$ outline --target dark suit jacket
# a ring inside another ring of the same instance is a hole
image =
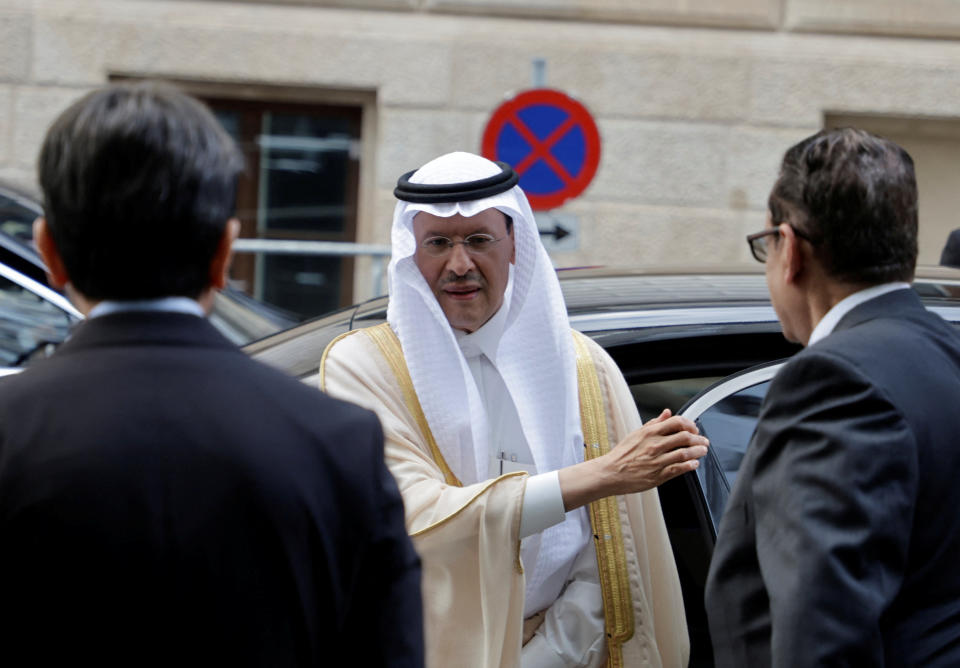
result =
[[[246,357],[203,319],[186,314],[120,313],[86,321],[53,357],[0,384],[0,628],[0,663],[4,665],[422,666],[420,563],[405,532],[401,497],[383,461],[382,432],[374,414],[329,397]]]
[[[960,666],[960,342],[952,326],[926,310],[912,291],[900,290],[872,299],[849,312],[830,336],[797,354],[774,378],[723,517],[707,583],[707,611],[718,666]]]

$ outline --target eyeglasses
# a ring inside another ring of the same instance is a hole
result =
[[[768,241],[767,237],[779,234],[779,225],[757,233],[747,235],[746,239],[754,258],[761,263],[765,263],[768,256]],[[818,243],[802,232],[792,225],[788,224],[797,236],[805,240],[814,245]]]
[[[474,233],[458,242],[442,236],[433,236],[426,239],[419,245],[425,253],[433,257],[443,257],[449,254],[457,244],[462,244],[467,252],[472,255],[482,255],[492,250],[495,245],[506,237],[495,238],[491,235],[483,233]]]

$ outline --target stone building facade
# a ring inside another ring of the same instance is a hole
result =
[[[579,99],[597,119],[603,147],[598,173],[587,191],[557,212],[576,222],[576,235],[566,249],[551,253],[556,265],[692,266],[750,262],[744,235],[763,227],[767,195],[784,149],[827,124],[856,124],[896,139],[915,155],[921,187],[920,262],[934,264],[960,207],[960,7],[949,0],[378,0],[223,1],[219,0],[0,0],[0,179],[32,187],[38,145],[48,124],[72,99],[113,78],[161,78],[174,81],[209,101],[238,127],[247,122],[254,149],[264,149],[263,124],[286,118],[269,165],[297,172],[341,153],[339,184],[350,192],[331,205],[350,221],[319,230],[287,210],[289,224],[263,225],[265,176],[249,194],[247,234],[388,244],[396,176],[439,154],[456,149],[479,151],[483,128],[494,108],[510,94],[531,87],[534,60],[546,62],[546,83]],[[336,299],[343,303],[371,294],[370,262],[363,259],[343,265]],[[329,127],[313,137],[304,118],[334,118]],[[317,276],[293,267],[288,278]],[[301,149],[315,152],[306,162],[295,155]]]

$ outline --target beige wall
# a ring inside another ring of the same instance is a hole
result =
[[[31,184],[37,147],[47,125],[70,100],[115,75],[168,77],[198,86],[231,84],[238,91],[285,90],[319,100],[354,95],[365,101],[360,240],[387,243],[393,201],[391,192],[397,176],[448,150],[478,150],[482,129],[493,108],[512,92],[531,86],[531,60],[547,59],[547,83],[579,98],[597,118],[603,144],[601,163],[591,188],[562,210],[580,218],[579,250],[554,254],[556,264],[688,264],[750,262],[743,235],[762,227],[766,196],[784,149],[820,127],[826,114],[953,120],[960,118],[960,23],[960,6],[952,2],[765,0],[304,0],[297,2],[146,0],[0,0],[0,177]],[[955,206],[936,206],[943,167],[930,159],[930,186],[922,183],[922,205],[936,211],[931,229],[945,228]],[[940,253],[932,236],[922,238],[921,261],[936,261]],[[359,275],[358,298],[368,289]]]

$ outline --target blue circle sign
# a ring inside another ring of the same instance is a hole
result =
[[[507,162],[520,176],[520,183],[533,209],[544,210],[555,208],[584,191],[596,173],[600,157],[600,138],[594,119],[582,104],[556,89],[533,89],[521,93],[500,105],[493,113],[485,129],[482,142],[482,154],[489,159]]]

